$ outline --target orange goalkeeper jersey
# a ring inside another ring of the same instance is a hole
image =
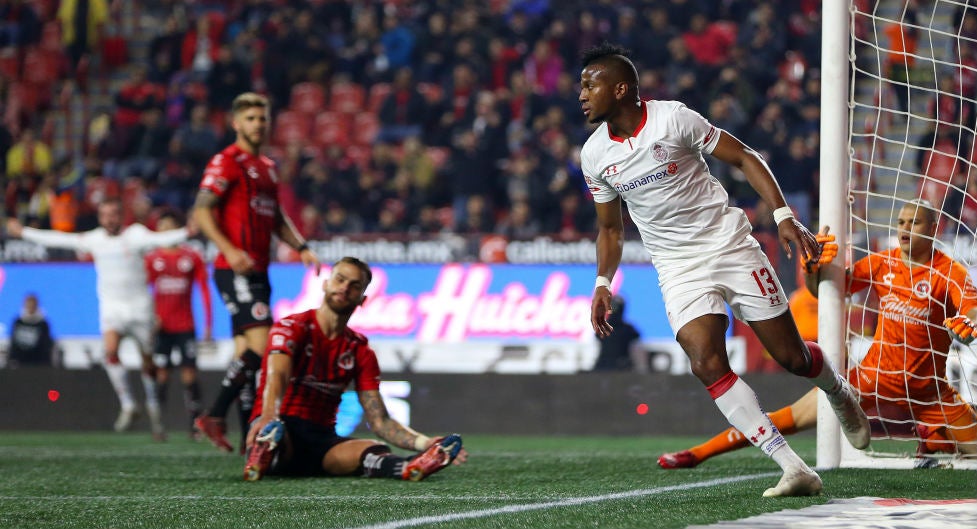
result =
[[[880,254],[867,256],[854,264],[850,277],[849,291],[853,293],[871,286],[879,300],[879,316],[873,343],[859,367],[861,377],[877,376],[880,395],[905,398],[912,394],[914,399],[946,393],[947,385],[936,378],[945,379],[946,358],[952,339],[943,324],[945,318],[960,313],[965,314],[977,306],[977,289],[965,268],[937,249],[930,263],[910,267],[900,258],[900,249],[896,248]]]

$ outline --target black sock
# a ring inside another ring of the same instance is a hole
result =
[[[196,417],[200,415],[202,407],[199,384],[196,380],[184,386],[184,401],[185,407],[190,417],[191,432],[193,429],[193,423]]]
[[[404,464],[407,460],[403,457],[392,454],[389,447],[385,445],[380,444],[369,447],[362,454],[360,464],[363,476],[372,478],[379,477],[384,477],[402,479],[402,476]]]
[[[159,382],[157,379],[156,388],[156,396],[159,403],[161,409],[165,409],[167,399],[168,387],[168,382]]]
[[[240,358],[233,360],[228,368],[222,381],[220,391],[209,413],[211,417],[225,418],[232,402],[238,397],[240,389],[247,381],[247,370],[255,371],[261,367],[261,356],[249,349],[244,351]]]
[[[255,395],[255,387],[253,383],[253,371],[252,378],[240,387],[238,405],[241,430],[241,446],[244,447],[249,427],[250,419],[253,410]]]

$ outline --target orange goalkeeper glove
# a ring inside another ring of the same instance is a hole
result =
[[[802,262],[806,272],[810,274],[816,272],[824,265],[830,264],[837,255],[839,250],[839,246],[835,241],[835,236],[831,234],[827,234],[826,228],[823,232],[816,235],[816,240],[820,248],[820,253],[816,258],[812,257],[805,257]]]
[[[952,336],[965,345],[967,345],[974,341],[977,330],[977,326],[967,317],[962,315],[958,315],[953,317],[949,318],[944,321],[944,325],[949,331]]]

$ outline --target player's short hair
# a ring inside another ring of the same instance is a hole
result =
[[[624,80],[636,88],[638,83],[638,76],[637,69],[630,58],[631,52],[625,47],[605,41],[600,44],[591,47],[584,50],[581,55],[582,67],[585,68],[591,64],[598,63],[611,68],[615,69],[617,74]]]
[[[359,268],[365,276],[365,282],[364,287],[370,284],[372,280],[372,271],[369,265],[364,261],[358,258],[350,256],[344,256],[338,260],[333,264],[333,268],[340,263],[345,263],[353,265]]]
[[[932,225],[936,224],[938,217],[938,212],[934,205],[929,201],[925,199],[915,199],[906,202],[903,206],[903,208],[914,207],[918,211],[922,211],[924,214],[927,222]]]
[[[101,200],[98,205],[99,207],[112,205],[120,208],[124,207],[121,198],[115,196],[111,196]]]
[[[236,114],[243,111],[253,108],[257,108],[268,109],[270,105],[267,97],[253,92],[246,92],[239,95],[233,100],[231,108],[232,114]]]
[[[168,218],[172,220],[179,226],[184,226],[185,220],[183,214],[179,211],[170,207],[168,207],[161,210],[157,218],[157,222],[162,220]]]

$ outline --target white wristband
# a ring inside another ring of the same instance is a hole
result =
[[[773,215],[776,225],[779,225],[783,220],[795,218],[791,209],[788,205],[774,210]]]
[[[416,451],[421,452],[427,449],[431,442],[431,438],[426,436],[422,434],[418,434],[414,442],[414,447]]]
[[[595,290],[601,287],[610,288],[611,284],[610,280],[604,276],[597,276],[595,284]]]

